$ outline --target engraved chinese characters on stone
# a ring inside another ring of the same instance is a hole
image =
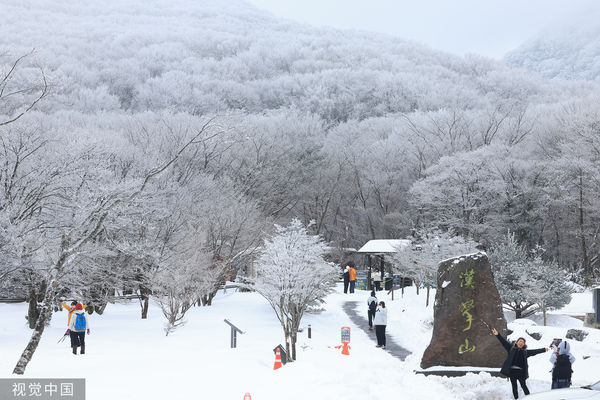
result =
[[[421,367],[444,366],[500,367],[505,357],[504,350],[490,332],[488,326],[494,326],[499,330],[504,330],[506,327],[500,299],[494,282],[491,268],[485,253],[477,253],[443,261],[438,268],[436,297],[434,305],[434,327],[431,341],[422,358]]]

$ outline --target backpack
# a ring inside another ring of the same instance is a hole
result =
[[[85,313],[78,313],[77,315],[76,313],[76,318],[74,326],[74,329],[80,331],[84,331],[86,328],[86,318],[84,314]]]
[[[376,312],[377,305],[377,301],[371,301],[369,304],[369,310],[374,312],[375,310]]]
[[[570,359],[568,354],[563,354],[558,355],[554,368],[552,372],[552,380],[556,380],[560,379],[571,380],[572,372]]]

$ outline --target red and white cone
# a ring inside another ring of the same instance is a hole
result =
[[[243,400],[252,400],[250,393],[245,393]]]
[[[282,367],[282,364],[280,351],[279,347],[276,351],[276,356],[274,366],[274,370],[278,369]]]

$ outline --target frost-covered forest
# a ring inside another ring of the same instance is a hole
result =
[[[554,24],[535,37],[527,41],[517,49],[510,52],[504,57],[508,65],[525,68],[535,71],[546,77],[566,79],[579,79],[600,81],[600,26],[598,22],[600,14],[597,10],[590,10],[586,14],[571,18],[563,18],[559,24]]]
[[[97,3],[1,0],[0,8],[12,21],[0,25],[0,160],[1,296],[43,297],[46,282],[59,277],[57,291],[79,291],[82,298],[101,298],[116,286],[133,288],[146,297],[150,292],[163,296],[167,309],[174,290],[202,293],[200,301],[207,305],[233,268],[248,261],[275,224],[298,218],[335,247],[358,247],[371,238],[405,238],[414,230],[432,227],[461,234],[487,246],[503,240],[509,231],[526,248],[544,247],[544,254],[572,272],[572,278],[589,283],[599,268],[600,223],[600,87],[594,82],[549,80],[477,55],[458,57],[384,35],[312,27],[278,19],[241,1],[189,0],[110,1]]]

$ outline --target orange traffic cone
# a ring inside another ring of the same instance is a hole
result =
[[[276,356],[274,366],[274,370],[278,369],[282,367],[282,364],[280,350],[278,347],[276,351]]]
[[[243,400],[252,400],[250,393],[245,393]]]
[[[343,345],[342,350],[342,354],[345,355],[350,355],[349,351],[350,345],[349,347],[348,343],[344,342]]]

